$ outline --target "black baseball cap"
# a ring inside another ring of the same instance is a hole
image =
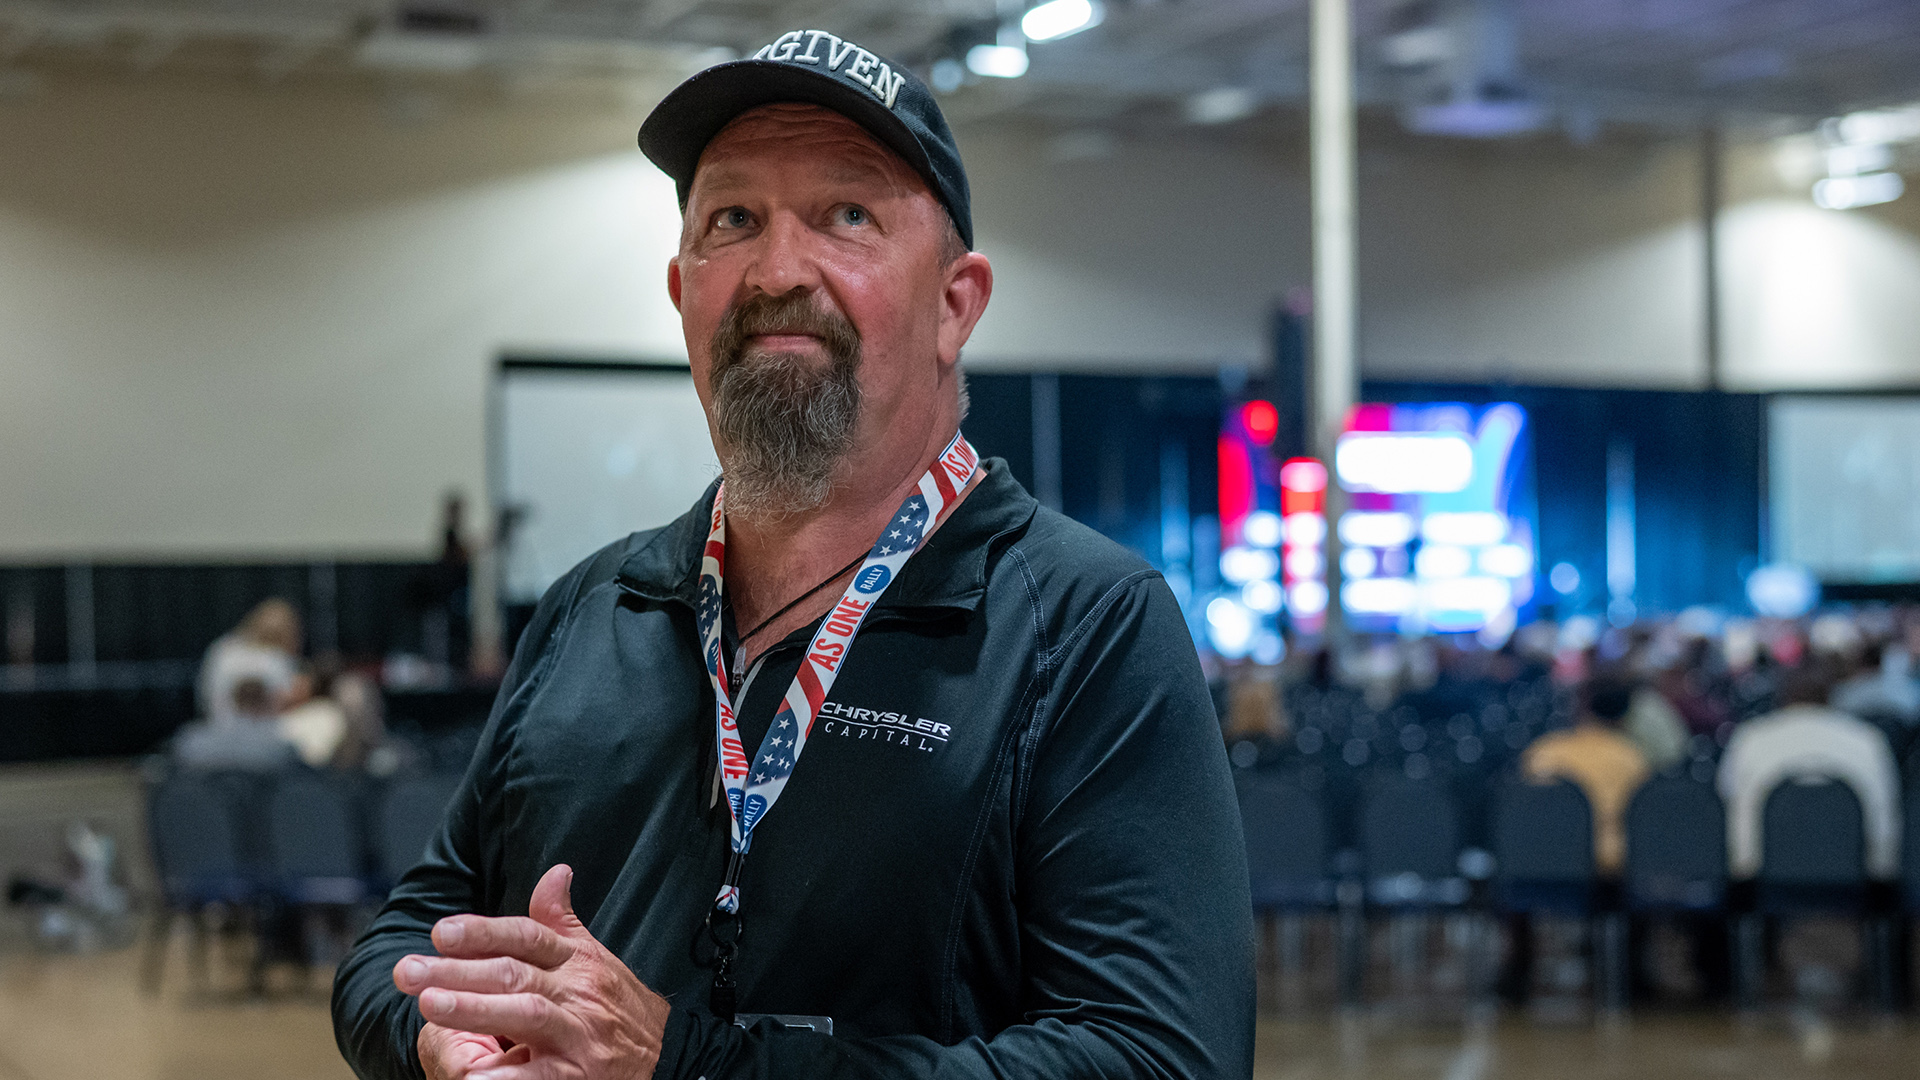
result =
[[[796,30],[784,34],[746,59],[715,65],[690,77],[662,100],[639,128],[638,143],[645,155],[675,181],[681,208],[686,205],[697,164],[706,146],[734,117],[763,104],[793,102],[816,104],[848,116],[912,166],[946,207],[965,246],[973,248],[969,186],[954,138],[929,88],[910,71],[836,35],[820,30]]]

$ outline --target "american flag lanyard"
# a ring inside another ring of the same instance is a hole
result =
[[[717,952],[711,1005],[717,1016],[732,1019],[735,997],[730,965],[739,935],[740,871],[756,826],[779,799],[806,745],[815,719],[865,618],[897,574],[947,512],[978,469],[978,454],[962,435],[956,434],[883,530],[848,587],[817,630],[754,758],[746,757],[730,695],[721,639],[721,620],[725,555],[724,481],[713,502],[710,532],[703,552],[697,619],[707,671],[714,691],[719,771],[730,811],[731,853],[726,874],[706,923]]]

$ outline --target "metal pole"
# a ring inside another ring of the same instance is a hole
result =
[[[1712,391],[1723,390],[1723,351],[1719,253],[1719,219],[1722,199],[1723,149],[1722,137],[1716,121],[1710,120],[1702,131],[1702,216],[1704,251],[1703,270],[1704,302],[1703,307],[1705,364],[1707,388]]]
[[[1356,351],[1357,260],[1355,159],[1357,155],[1350,0],[1311,0],[1310,129],[1313,283],[1313,443],[1328,467],[1326,569],[1329,597],[1326,618],[1327,641],[1334,644],[1342,632],[1338,521],[1345,502],[1334,474],[1334,451],[1345,417],[1358,398]]]

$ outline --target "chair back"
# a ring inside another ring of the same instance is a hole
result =
[[[1401,903],[1458,902],[1465,899],[1464,883],[1458,877],[1459,827],[1456,802],[1443,784],[1436,781],[1416,781],[1402,777],[1386,777],[1371,784],[1362,796],[1359,826],[1360,853],[1369,883],[1369,892],[1375,903]],[[1446,883],[1437,894],[1432,885]]]
[[[377,835],[377,854],[381,880],[390,886],[421,860],[433,836],[440,827],[461,780],[458,774],[431,774],[398,778],[390,784],[380,807]]]
[[[343,778],[295,772],[282,776],[271,795],[268,813],[275,880],[287,898],[298,903],[355,903],[365,895],[365,845],[352,794]]]
[[[1758,876],[1760,883],[1793,887],[1858,887],[1865,883],[1865,842],[1863,816],[1860,802],[1848,784],[1829,779],[1784,781],[1769,794],[1765,804],[1762,826],[1762,861]]]
[[[1720,906],[1726,893],[1727,863],[1725,811],[1721,801],[1710,785],[1675,777],[1660,777],[1647,782],[1631,801],[1626,818],[1627,843],[1625,885],[1629,904],[1647,910],[1710,910]]]
[[[1583,912],[1590,906],[1594,879],[1593,816],[1586,797],[1578,787],[1564,780],[1539,785],[1514,776],[1503,782],[1497,798],[1492,833],[1497,893],[1503,906],[1513,910],[1562,910]]]
[[[1920,787],[1910,787],[1905,794],[1902,864],[1902,889],[1905,906],[1909,912],[1920,912]]]
[[[1246,843],[1254,909],[1273,910],[1326,905],[1333,897],[1328,865],[1329,839],[1326,812],[1318,798],[1299,784],[1283,778],[1257,774],[1241,774],[1236,784]]]
[[[201,772],[183,771],[174,773],[149,790],[148,823],[158,874],[168,901],[176,906],[194,906],[214,901],[238,901],[247,893],[249,880],[229,794],[217,778]]]

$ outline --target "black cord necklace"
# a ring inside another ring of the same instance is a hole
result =
[[[746,642],[810,597],[814,595],[841,576],[854,569],[867,558],[868,552],[862,552],[849,563],[792,600],[752,629],[738,638],[737,646],[744,646]]]

